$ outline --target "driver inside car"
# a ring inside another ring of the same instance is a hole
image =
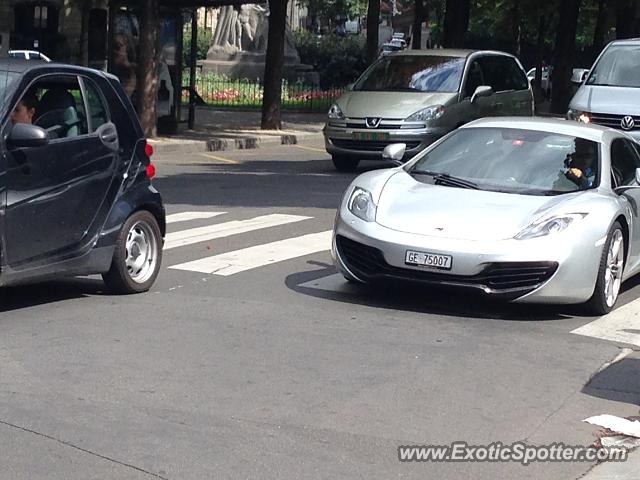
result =
[[[20,123],[32,124],[38,104],[38,99],[33,91],[28,91],[18,103],[11,113],[11,120],[13,124]]]

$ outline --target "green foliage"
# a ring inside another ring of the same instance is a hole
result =
[[[361,74],[368,65],[366,54],[366,46],[364,37],[354,36],[341,37],[333,35],[318,36],[305,31],[296,32],[296,47],[299,53],[302,63],[312,65],[319,74],[321,88],[326,89],[337,87],[343,87],[352,82]]]
[[[197,49],[197,59],[202,60],[206,59],[207,53],[211,43],[212,35],[210,29],[198,28]],[[183,66],[187,67],[190,63],[191,39],[191,26],[185,26],[183,36]]]
[[[299,5],[307,7],[310,14],[315,14],[327,23],[334,23],[336,19],[354,18],[365,15],[367,10],[368,0],[297,0]]]

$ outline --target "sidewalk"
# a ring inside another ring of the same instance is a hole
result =
[[[323,141],[322,131],[326,113],[302,113],[282,112],[282,130],[260,130],[261,111],[236,111],[220,110],[209,107],[198,107],[196,111],[195,130],[188,130],[185,124],[180,124],[179,133],[169,136],[162,136],[149,140],[156,152],[161,154],[174,153],[190,153],[212,151],[220,151],[257,148],[268,145],[296,144],[304,140]]]
[[[605,462],[596,466],[579,480],[638,480],[640,477],[640,449],[636,448],[630,452],[626,461],[622,462]]]

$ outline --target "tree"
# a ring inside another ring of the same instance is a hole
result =
[[[580,0],[564,0],[560,15],[557,32],[555,52],[555,58],[552,83],[553,87],[552,96],[551,110],[556,113],[565,113],[569,102],[569,89],[572,72],[572,63],[575,50],[575,43],[580,5]]]
[[[159,0],[143,0],[140,15],[140,41],[139,45],[138,84],[137,111],[142,128],[146,136],[151,137],[156,136],[156,103],[159,84],[158,79],[158,54],[160,18],[159,11]]]
[[[415,0],[414,5],[414,20],[413,24],[412,45],[412,49],[420,49],[422,41],[421,37],[422,29],[422,24],[425,20],[427,9],[424,0]]]
[[[605,30],[607,26],[607,0],[598,0],[598,10],[595,29],[594,28],[594,32],[592,44],[593,49],[597,51],[601,49],[604,45],[605,35]]]
[[[303,6],[307,7],[308,14],[312,21],[319,18],[326,23],[332,24],[339,19],[342,21],[347,18],[355,18],[364,15],[367,7],[367,0],[302,0],[297,3]]]
[[[281,104],[282,74],[284,62],[284,55],[286,20],[287,0],[269,0],[268,36],[265,63],[264,88],[261,124],[261,129],[281,129]]]
[[[367,14],[367,56],[370,62],[374,61],[378,55],[379,28],[380,6],[380,0],[369,0]]]
[[[636,0],[617,0],[616,5],[616,37],[619,39],[630,38],[640,34],[640,27],[638,18],[639,8]]]
[[[444,34],[443,43],[445,48],[460,48],[464,46],[465,35],[469,26],[470,10],[470,0],[447,0],[444,21]]]

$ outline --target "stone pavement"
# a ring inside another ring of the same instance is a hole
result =
[[[637,448],[631,451],[626,461],[622,462],[605,462],[596,466],[580,479],[583,480],[636,480],[640,479],[640,449]]]
[[[220,151],[257,148],[266,145],[295,144],[303,140],[322,140],[322,131],[326,113],[299,113],[283,112],[282,117],[283,121],[282,130],[260,130],[261,111],[238,111],[220,110],[209,107],[199,107],[196,111],[195,130],[188,130],[185,124],[181,124],[179,133],[169,136],[162,136],[155,138],[150,141],[157,153],[189,153],[211,151]]]

